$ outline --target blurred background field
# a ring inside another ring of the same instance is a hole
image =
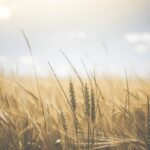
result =
[[[64,149],[115,149],[119,150],[130,149],[148,149],[148,139],[149,132],[148,117],[148,103],[150,83],[149,78],[146,79],[137,77],[126,80],[123,78],[106,76],[85,78],[82,79],[83,85],[81,83],[75,75],[69,78],[60,78],[59,81],[64,91],[63,92],[53,75],[45,78],[38,78],[38,86],[34,76],[22,76],[8,75],[1,73],[0,79],[1,107],[0,105],[1,115],[1,126],[0,130],[1,134],[1,140],[0,145],[1,149],[40,149]],[[58,140],[60,143],[56,144]],[[93,96],[93,102],[92,99],[92,94]]]

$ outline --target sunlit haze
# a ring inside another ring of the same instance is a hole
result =
[[[9,10],[10,9],[4,6],[0,6],[0,19],[6,19],[10,17],[11,13],[11,11]]]
[[[38,75],[45,75],[49,74],[48,60],[52,65],[59,76],[67,76],[72,74],[72,70],[60,52],[61,49],[68,56],[72,63],[81,74],[84,74],[84,68],[82,64],[82,59],[89,71],[95,71],[99,74],[109,73],[111,74],[120,75],[124,74],[125,68],[129,74],[133,74],[144,75],[149,74],[150,70],[150,0],[0,0],[0,65],[1,69],[7,72],[15,72],[19,74],[33,74],[33,66],[31,57],[28,48],[21,31],[23,29],[30,43],[35,61]]]

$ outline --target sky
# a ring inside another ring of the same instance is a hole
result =
[[[33,62],[28,49],[27,45],[21,32],[22,29],[28,38],[31,46],[38,75],[45,75],[49,74],[50,70],[47,62],[49,61],[58,75],[63,76],[68,76],[72,74],[71,68],[59,50],[63,50],[80,74],[84,74],[84,69],[82,62],[86,65],[87,70],[91,72],[95,71],[99,74],[109,74],[120,75],[124,74],[125,69],[129,74],[146,75],[150,73],[150,0],[0,0],[0,68],[6,72],[15,72],[19,74],[33,74]]]

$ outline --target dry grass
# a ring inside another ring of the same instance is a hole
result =
[[[83,83],[75,77],[72,77],[71,81],[68,79],[62,79],[50,77],[48,78],[42,78],[38,79],[40,94],[37,88],[37,83],[33,77],[23,77],[1,74],[0,77],[0,150],[38,150],[62,149],[66,150],[79,149],[87,149],[92,150],[96,149],[119,150],[148,150],[148,117],[147,113],[148,109],[148,105],[147,100],[150,95],[150,80],[140,78],[128,79],[128,89],[126,80],[124,79],[112,77],[93,77],[86,79],[81,79]]]

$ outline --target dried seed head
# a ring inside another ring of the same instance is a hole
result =
[[[67,131],[68,129],[66,121],[65,116],[62,110],[60,108],[60,115],[62,122],[64,130]]]
[[[74,89],[73,83],[70,81],[69,87],[70,95],[70,99],[73,110],[76,111],[76,101]]]
[[[88,84],[85,84],[84,91],[85,107],[85,115],[88,117],[90,117],[90,102],[89,91],[87,85]]]

